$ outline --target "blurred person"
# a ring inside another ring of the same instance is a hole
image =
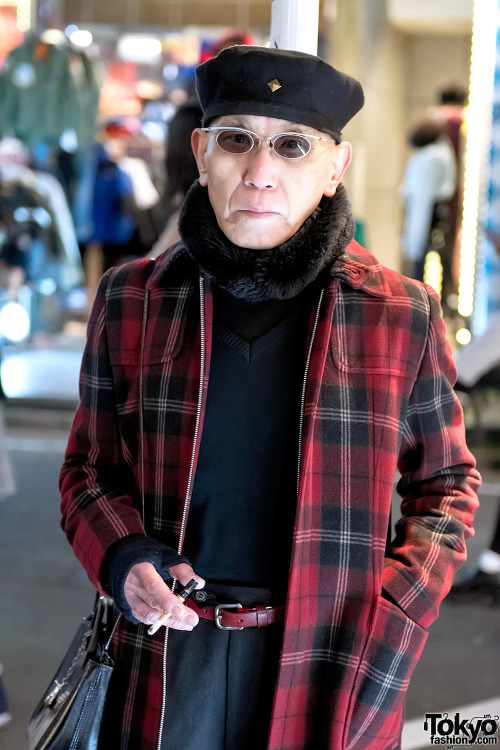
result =
[[[429,111],[430,117],[440,125],[451,142],[456,157],[457,171],[456,188],[453,194],[447,201],[447,230],[445,236],[445,242],[440,251],[443,268],[443,300],[447,300],[449,294],[456,294],[458,287],[460,264],[462,209],[463,199],[464,158],[466,138],[465,132],[466,109],[468,102],[468,91],[459,85],[450,85],[439,91],[437,98],[439,103]]]
[[[430,120],[421,123],[412,131],[409,141],[415,150],[408,162],[400,192],[405,205],[405,216],[402,240],[402,252],[405,263],[404,272],[412,278],[422,281],[426,254],[433,249],[437,250],[440,254],[446,243],[446,237],[451,231],[451,219],[447,202],[456,191],[457,173],[456,157],[442,125]]]
[[[123,135],[119,135],[121,128],[115,128],[116,135],[107,127],[108,136],[105,145],[108,156],[130,180],[131,190],[131,198],[125,201],[124,209],[130,213],[135,223],[134,232],[128,244],[127,259],[143,256],[146,247],[150,247],[157,235],[153,215],[153,211],[159,200],[159,194],[153,182],[148,165],[144,159],[136,156],[130,156],[128,152],[129,146],[129,136],[134,135],[124,127]]]
[[[131,134],[126,128],[110,123],[105,127],[102,144],[97,148],[97,164],[94,188],[92,218],[92,232],[89,242],[101,245],[103,256],[103,272],[118,263],[128,254],[136,228],[134,213],[134,195],[132,177],[120,167],[120,160],[126,156],[126,140]]]
[[[150,257],[155,258],[180,239],[178,224],[182,204],[189,189],[198,176],[198,170],[196,162],[191,146],[191,133],[201,124],[202,112],[198,99],[194,99],[178,109],[169,124],[168,131],[165,163],[167,179],[165,192],[161,202],[162,219],[166,226],[152,249]]]
[[[125,153],[124,139],[131,135],[128,130],[114,123],[108,123],[99,133],[99,141],[95,146],[93,159],[94,163],[91,181],[91,201],[90,220],[85,232],[79,237],[82,257],[85,273],[89,306],[95,297],[100,279],[104,271],[122,262],[128,255],[136,227],[133,208],[133,189],[131,177],[116,163]]]
[[[451,85],[444,88],[438,92],[438,104],[430,110],[429,114],[431,118],[444,126],[445,133],[450,139],[459,164],[462,160],[464,143],[462,135],[462,130],[465,118],[465,109],[468,103],[468,91],[459,85]]]
[[[142,256],[155,237],[154,222],[151,210],[158,204],[159,196],[145,161],[128,155],[129,142],[133,137],[131,130],[118,122],[109,122],[102,130],[99,143],[96,148],[96,162],[93,192],[91,229],[87,237],[82,240],[83,254],[91,300],[93,298],[100,278],[103,272],[130,259]]]
[[[108,750],[223,750],[295,750],[309,748],[392,750],[400,746],[405,690],[456,568],[465,560],[465,540],[470,534],[480,478],[465,441],[461,407],[453,391],[455,372],[435,291],[381,266],[369,252],[353,241],[354,225],[342,178],[351,161],[351,145],[341,139],[341,130],[363,105],[362,85],[316,57],[299,52],[238,45],[196,68],[203,120],[191,137],[200,177],[186,195],[179,223],[181,241],[157,258],[139,260],[105,274],[90,319],[81,377],[81,397],[61,473],[62,527],[96,588],[111,595],[126,618],[119,623],[114,646],[115,669],[107,698],[100,742]],[[394,476],[399,468],[403,515],[392,532],[390,513]],[[198,589],[183,605],[173,593],[194,578]],[[167,628],[149,636],[165,613]]]

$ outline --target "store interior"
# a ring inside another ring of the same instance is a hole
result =
[[[195,100],[194,68],[224,47],[236,43],[268,44],[270,39],[272,2],[245,0],[221,3],[129,0],[125,3],[70,0],[0,0],[0,186],[0,260],[2,309],[9,303],[8,314],[0,312],[3,389],[10,398],[47,394],[33,367],[43,368],[41,352],[58,350],[68,358],[71,385],[62,390],[70,401],[75,398],[77,369],[88,313],[101,274],[108,266],[151,253],[169,220],[166,156],[170,122],[179,108]],[[468,0],[425,2],[406,0],[320,0],[317,54],[362,81],[367,102],[359,117],[346,127],[343,137],[353,143],[354,160],[345,180],[357,225],[356,237],[385,265],[412,276],[414,259],[408,249],[407,225],[410,202],[417,200],[405,181],[406,169],[416,148],[411,138],[425,123],[437,123],[451,139],[456,157],[455,189],[442,214],[435,215],[419,273],[440,293],[452,348],[458,352],[485,331],[500,297],[494,214],[488,211],[489,158],[491,154],[497,2]],[[466,201],[470,216],[464,214],[466,170],[472,176]],[[474,58],[480,87],[473,89]]]

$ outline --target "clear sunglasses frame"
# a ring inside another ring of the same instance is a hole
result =
[[[327,143],[336,143],[326,138],[309,134],[293,132],[288,132],[276,133],[271,136],[260,136],[252,131],[238,127],[222,126],[200,128],[204,132],[216,132],[216,142],[221,150],[232,155],[242,155],[248,153],[258,144],[262,141],[268,141],[269,147],[275,151],[277,155],[286,160],[297,160],[306,156],[311,152],[313,145],[310,140],[311,139]],[[252,142],[251,147],[245,151],[237,152],[228,151],[220,145],[219,138],[222,133],[227,131],[238,132],[249,136]],[[281,154],[276,150],[275,143],[276,139],[284,136],[288,136],[303,139],[307,142],[309,147],[307,152],[296,156],[288,156]]]

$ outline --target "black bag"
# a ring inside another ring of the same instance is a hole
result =
[[[28,722],[26,750],[97,750],[99,733],[107,690],[114,665],[108,651],[118,620],[112,627],[112,600],[98,596],[93,613],[82,622],[57,672]]]

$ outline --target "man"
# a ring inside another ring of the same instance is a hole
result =
[[[195,750],[397,748],[400,742],[404,693],[431,624],[465,554],[464,540],[470,533],[480,475],[465,445],[461,409],[451,387],[455,374],[437,301],[432,290],[389,271],[352,240],[354,222],[341,180],[351,159],[351,145],[340,140],[341,129],[363,104],[361,85],[315,57],[296,52],[239,46],[225,50],[196,70],[204,121],[191,138],[201,177],[186,197],[180,221],[181,242],[154,261],[137,261],[105,274],[89,323],[88,342],[82,366],[81,397],[61,476],[63,528],[94,585],[111,594],[126,617],[115,640],[116,665],[103,727],[103,748]],[[403,516],[387,549],[392,489],[396,468],[402,473]],[[199,590],[182,605],[162,580],[170,575],[184,585],[194,577]],[[154,636],[146,632],[164,610],[172,615]]]
[[[401,241],[401,247],[405,262],[405,273],[414,279],[423,280],[426,257],[431,250],[439,254],[443,238],[450,235],[452,223],[450,219],[448,202],[456,191],[457,177],[456,157],[450,140],[441,124],[428,120],[421,123],[411,133],[409,141],[415,150],[408,161],[403,182],[400,188],[400,194],[405,206],[405,218]]]

